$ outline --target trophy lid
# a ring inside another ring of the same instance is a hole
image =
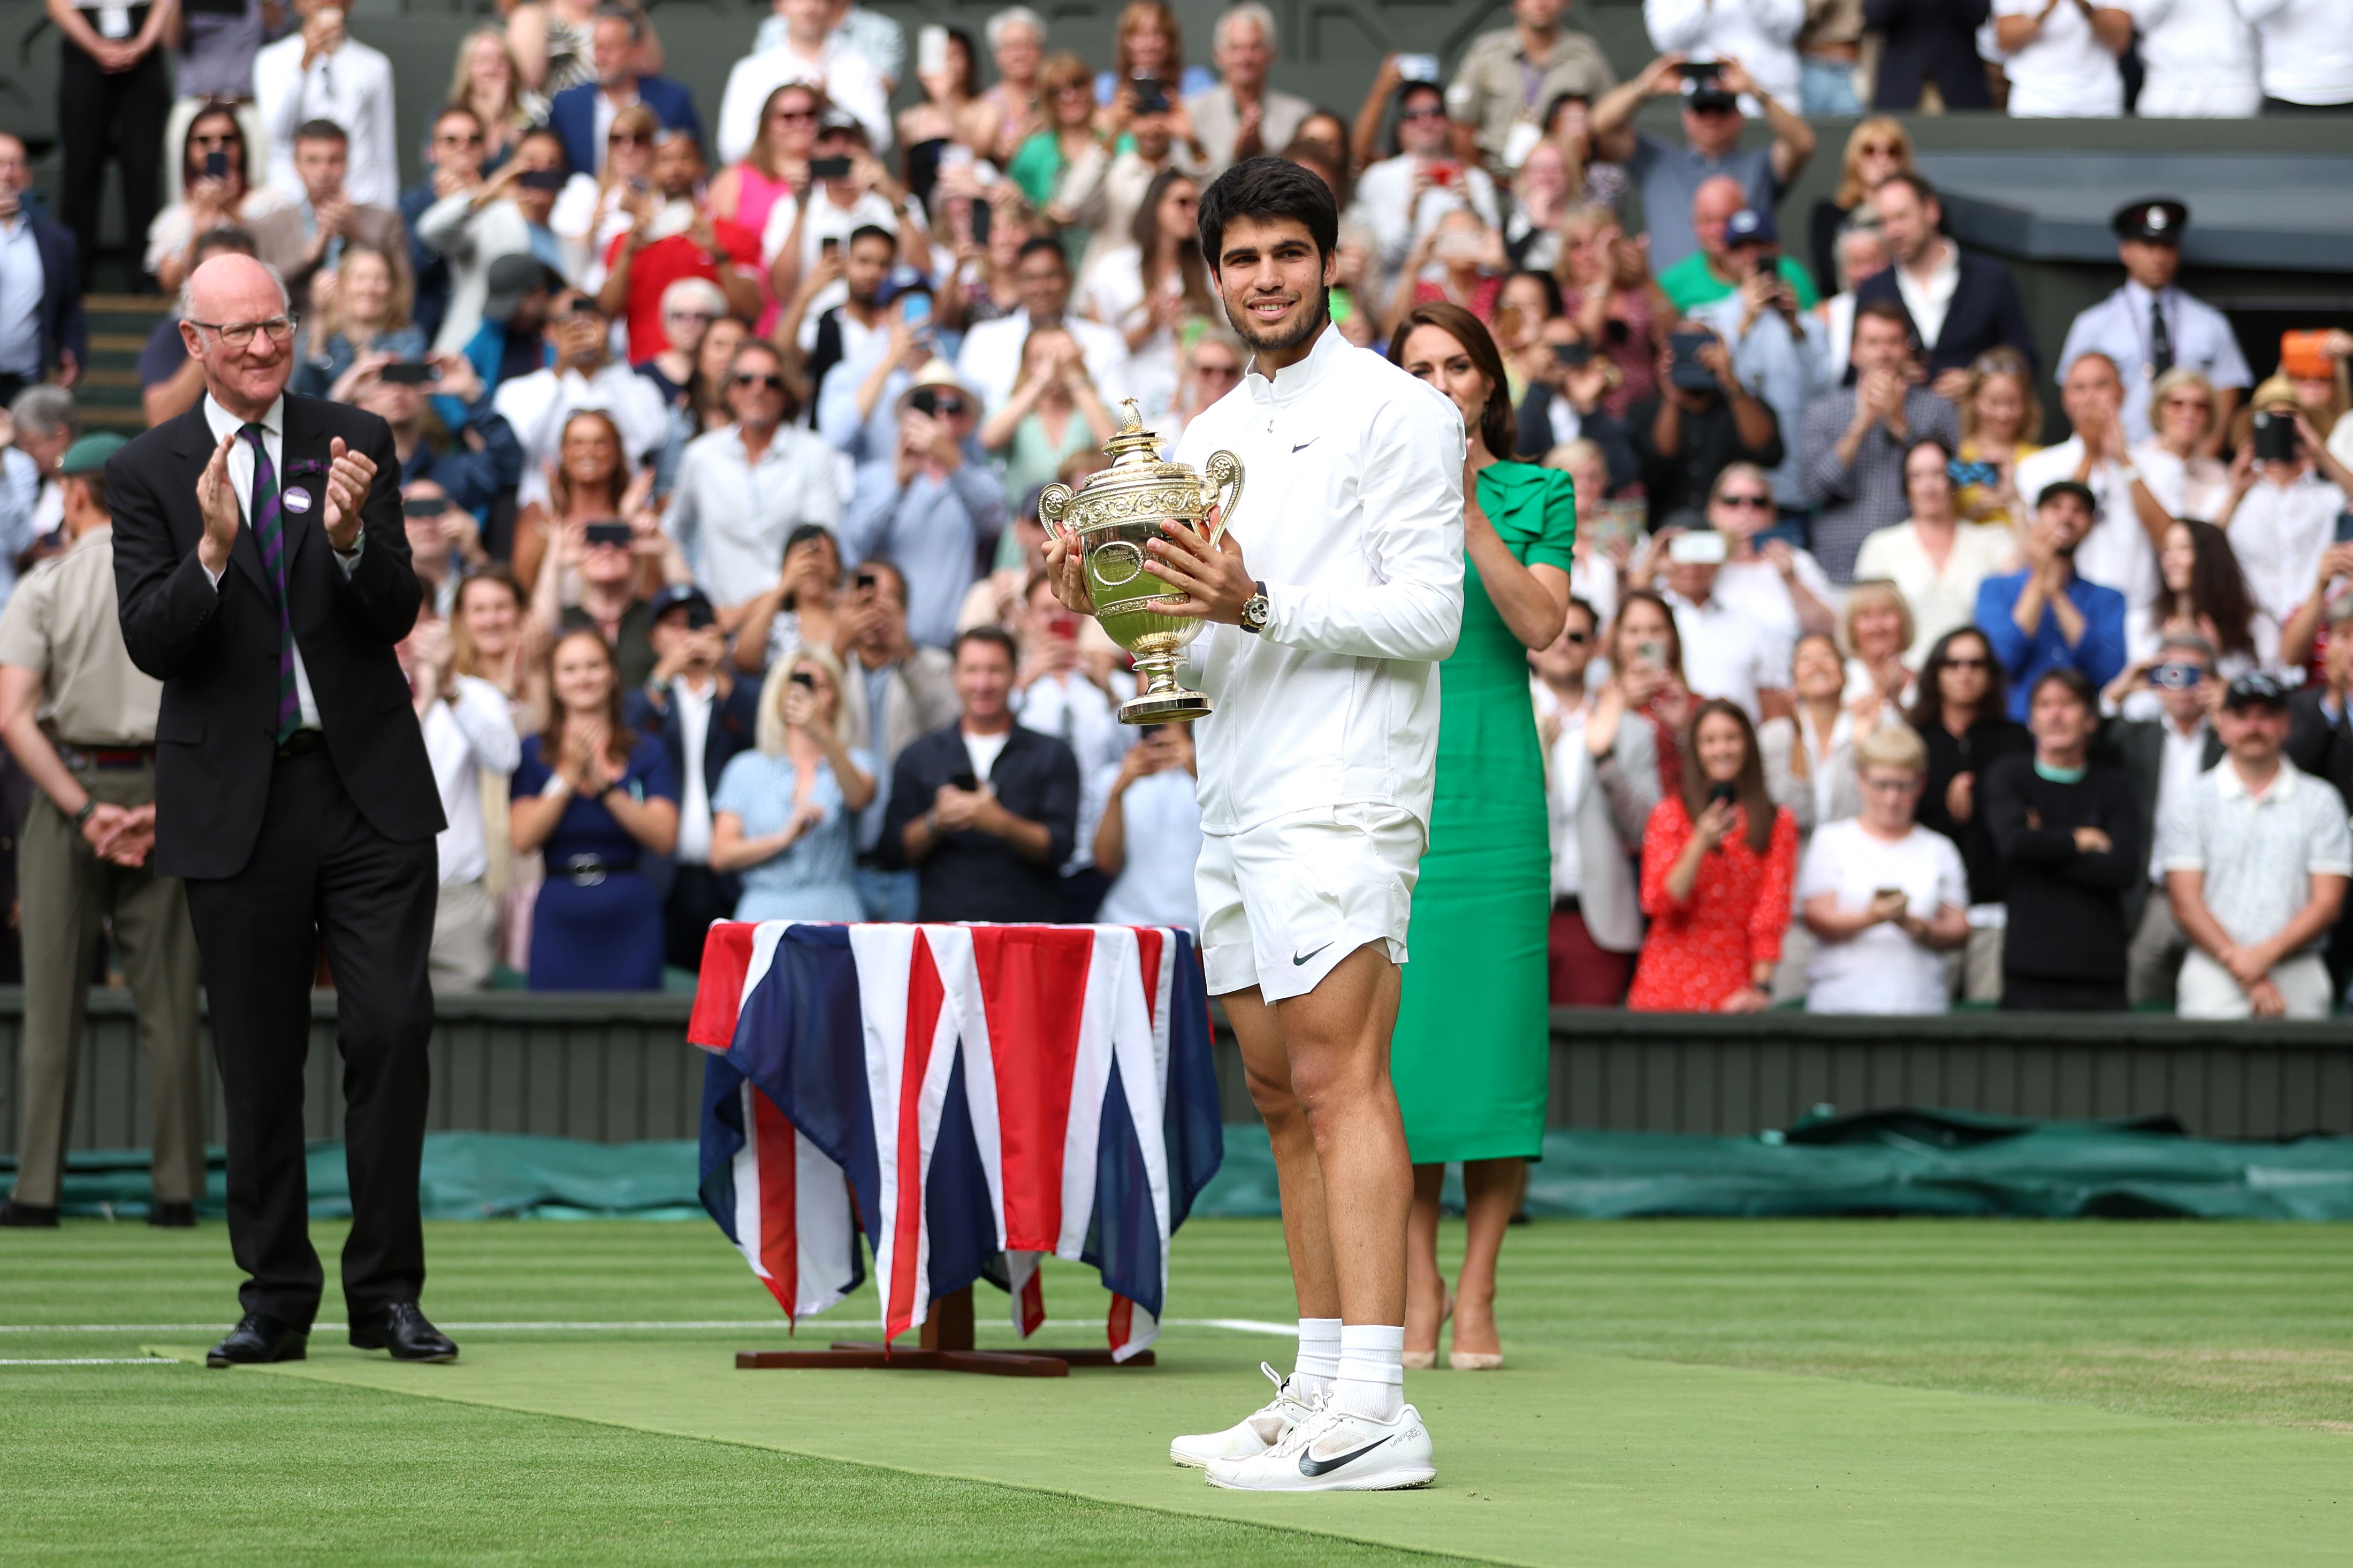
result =
[[[1137,400],[1132,397],[1121,400],[1126,413],[1120,427],[1105,445],[1104,451],[1112,459],[1113,468],[1127,468],[1158,461],[1158,437],[1143,423]]]

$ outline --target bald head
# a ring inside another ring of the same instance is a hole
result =
[[[287,289],[275,269],[247,255],[224,253],[210,257],[191,272],[182,289],[181,334],[191,356],[202,363],[208,392],[227,409],[248,419],[259,417],[281,394],[293,366],[291,325]],[[260,330],[268,322],[280,331]]]
[[[1737,179],[1719,174],[1702,182],[1695,191],[1693,205],[1693,226],[1701,249],[1712,259],[1721,259],[1725,254],[1725,227],[1730,218],[1747,205],[1746,190]]]

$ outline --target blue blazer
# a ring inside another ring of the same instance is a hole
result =
[[[595,105],[597,85],[590,82],[558,92],[550,103],[548,124],[563,142],[568,162],[575,172],[595,174],[598,167]],[[692,133],[704,149],[706,161],[713,155],[689,89],[681,84],[655,75],[638,79],[637,89],[640,102],[653,112],[664,129],[683,129]]]
[[[75,236],[59,223],[27,213],[44,276],[44,289],[38,310],[41,362],[44,374],[58,363],[60,351],[70,351],[79,365],[86,372],[90,364]]]

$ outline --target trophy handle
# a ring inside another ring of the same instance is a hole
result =
[[[1208,542],[1214,545],[1219,542],[1229,525],[1232,514],[1243,489],[1244,471],[1242,463],[1233,452],[1221,449],[1210,455],[1203,467],[1204,479],[1218,497],[1219,521],[1208,536]]]
[[[1039,515],[1041,525],[1050,537],[1060,537],[1071,531],[1061,521],[1075,500],[1075,492],[1066,485],[1057,482],[1047,485],[1039,494]]]

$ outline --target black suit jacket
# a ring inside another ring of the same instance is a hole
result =
[[[714,703],[703,746],[702,764],[706,794],[715,794],[725,767],[733,757],[755,746],[761,683],[736,676],[725,699]],[[687,757],[681,721],[672,688],[668,685],[641,687],[628,693],[624,704],[624,722],[633,730],[657,734],[669,754],[681,786],[684,787]]]
[[[1864,27],[1883,35],[1883,46],[1876,73],[1873,105],[1874,109],[1908,110],[1917,108],[1925,81],[1934,79],[1947,110],[1987,109],[1991,107],[1986,68],[1977,50],[1975,34],[1989,16],[1989,0],[1864,0]]]
[[[195,487],[215,447],[201,400],[188,412],[138,437],[107,463],[121,623],[132,661],[164,684],[158,723],[156,870],[170,876],[226,879],[244,868],[262,827],[275,756],[279,620],[274,595],[250,528],[241,527],[217,588],[195,556],[203,530]],[[402,843],[432,837],[445,824],[409,690],[393,650],[415,625],[423,593],[412,569],[397,489],[399,470],[389,426],[378,416],[342,405],[289,395],[285,399],[281,494],[301,487],[314,498],[308,510],[283,510],[290,619],[332,762],[354,806],[385,837]],[[324,480],[332,437],[375,461],[379,473],[363,510],[364,547],[347,578],[323,534]]]
[[[82,294],[78,269],[76,240],[70,230],[53,221],[35,216],[29,218],[45,279],[38,312],[43,374],[58,364],[61,351],[70,352],[85,372],[90,365]]]
[[[1926,368],[1931,378],[1950,368],[1967,368],[1979,353],[1998,346],[2009,346],[2022,354],[2032,367],[2040,368],[2031,331],[2014,281],[2007,268],[1990,258],[1961,248],[1957,286],[1936,344],[1928,345],[1914,322],[1914,336],[1925,348]],[[1904,306],[1892,266],[1855,286],[1857,303],[1882,298]]]
[[[2346,800],[2348,811],[2353,811],[2353,720],[2341,706],[2337,720],[2331,721],[2322,706],[2326,687],[2311,683],[2291,694],[2288,708],[2292,724],[2284,752],[2300,771],[2327,780]],[[2348,900],[2348,913],[2353,913],[2353,900]]]
[[[989,783],[1007,811],[1048,827],[1051,844],[1045,862],[1028,860],[1004,840],[975,829],[947,834],[921,862],[918,919],[928,921],[1054,921],[1060,919],[1062,898],[1059,868],[1071,854],[1078,813],[1079,782],[1075,755],[1061,740],[1015,725],[991,770]],[[911,742],[896,762],[879,851],[886,865],[904,866],[904,829],[933,806],[938,788],[971,769],[969,755],[957,722]]]

